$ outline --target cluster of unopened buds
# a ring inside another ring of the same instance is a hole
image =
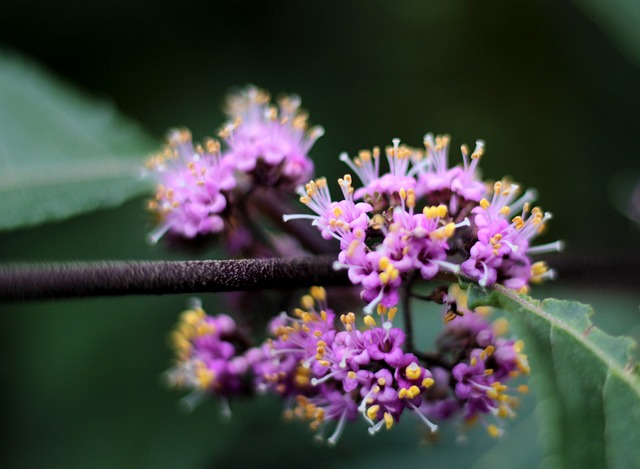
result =
[[[314,165],[307,154],[323,129],[309,126],[298,97],[283,97],[276,107],[264,91],[251,87],[229,98],[227,109],[229,120],[219,132],[223,144],[211,139],[195,146],[187,130],[171,131],[166,151],[152,158],[148,167],[159,181],[156,196],[149,207],[159,218],[159,226],[150,237],[155,243],[163,236],[187,239],[218,236],[230,253],[258,256],[287,256],[313,253],[308,237],[321,237],[335,254],[334,269],[347,269],[352,289],[357,289],[362,300],[338,314],[328,307],[325,289],[315,286],[291,314],[281,313],[269,322],[269,338],[262,345],[253,345],[246,330],[228,315],[208,316],[198,303],[184,313],[172,336],[177,361],[167,375],[171,384],[191,391],[184,401],[191,406],[210,394],[229,405],[230,398],[273,392],[287,401],[286,416],[308,419],[321,437],[333,425],[328,441],[335,444],[347,422],[360,417],[368,423],[371,435],[394,425],[406,411],[421,419],[429,431],[436,431],[438,422],[456,417],[467,423],[482,422],[493,437],[502,434],[501,418],[513,416],[514,392],[527,390],[509,383],[529,370],[521,341],[506,337],[505,319],[489,322],[485,311],[469,309],[455,279],[485,287],[498,283],[515,290],[526,291],[531,284],[555,275],[543,262],[533,262],[530,256],[562,249],[560,241],[533,247],[532,242],[543,230],[551,215],[532,205],[536,193],[531,190],[522,193],[516,184],[506,180],[488,183],[479,178],[478,164],[484,152],[484,142],[478,140],[473,151],[462,145],[462,164],[448,166],[449,136],[425,135],[423,149],[409,148],[396,139],[384,150],[361,151],[356,157],[339,156],[352,172],[337,180],[342,196],[332,199],[326,178],[312,179]],[[411,332],[394,325],[394,316],[401,315],[406,328],[411,324],[410,299],[439,303],[444,325],[433,353],[416,351]],[[434,282],[454,281],[451,286],[437,285],[429,295],[415,295],[413,288],[418,280]],[[312,213],[298,214],[285,202],[296,192]],[[319,232],[287,229],[299,219],[309,219]],[[270,212],[268,228],[255,220]],[[273,218],[273,206],[288,208]],[[274,232],[279,221],[282,232]]]

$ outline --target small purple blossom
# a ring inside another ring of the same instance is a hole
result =
[[[300,109],[300,98],[296,96],[283,96],[276,105],[271,104],[269,93],[254,87],[248,88],[229,97],[226,111],[231,121],[224,126],[220,134],[229,147],[224,153],[225,159],[229,159],[240,172],[251,175],[258,183],[269,186],[278,186],[293,187],[308,180],[313,174],[313,162],[308,156],[309,151],[315,142],[325,131],[319,126],[308,128],[307,114]]]
[[[506,331],[506,320],[500,319],[492,324],[482,315],[466,309],[466,299],[463,293],[453,287],[445,302],[448,307],[459,302],[458,315],[446,316],[445,330],[437,338],[438,355],[446,359],[455,360],[450,368],[434,367],[433,372],[437,384],[426,393],[421,409],[425,414],[433,418],[447,418],[457,413],[461,413],[465,421],[473,422],[479,419],[485,424],[490,434],[497,437],[501,432],[500,426],[485,421],[493,415],[502,418],[512,416],[516,399],[508,392],[514,390],[504,383],[530,371],[526,357],[522,352],[523,342],[501,337]],[[517,391],[526,392],[526,387],[520,386]]]
[[[150,234],[150,239],[154,244],[166,233],[188,238],[222,232],[225,224],[223,212],[227,206],[226,194],[237,186],[232,168],[220,155],[219,143],[214,140],[207,140],[204,146],[193,146],[189,130],[172,130],[168,137],[169,145],[164,152],[151,158],[148,164],[158,182],[156,197],[149,204],[149,209],[158,215],[160,226]]]
[[[195,302],[192,308],[182,313],[180,320],[171,335],[171,339],[176,355],[176,363],[167,373],[167,380],[173,386],[191,391],[190,395],[185,398],[185,404],[190,407],[204,394],[210,393],[222,398],[226,398],[247,393],[249,390],[246,377],[250,369],[250,362],[243,354],[245,350],[238,346],[245,341],[234,320],[226,315],[210,316],[205,313],[199,302]]]
[[[481,200],[479,206],[472,210],[475,215],[474,222],[477,229],[477,241],[471,248],[469,258],[461,264],[463,272],[477,279],[481,286],[490,285],[499,281],[509,288],[518,289],[525,288],[530,281],[540,281],[546,278],[554,278],[554,272],[547,269],[545,263],[536,263],[533,267],[528,255],[561,250],[562,242],[556,242],[530,248],[530,242],[544,229],[545,223],[552,215],[535,206],[529,214],[529,203],[534,196],[533,192],[527,192],[516,201],[518,185],[497,182],[494,186],[494,191],[491,203],[486,199]],[[521,213],[508,222],[507,217],[521,208]]]

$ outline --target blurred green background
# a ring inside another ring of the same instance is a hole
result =
[[[6,5],[0,17],[0,45],[35,59],[80,90],[114,103],[124,114],[139,122],[160,143],[167,128],[179,125],[191,127],[197,139],[215,133],[222,121],[221,104],[230,88],[252,83],[276,92],[298,92],[314,123],[324,125],[326,134],[312,150],[319,174],[337,177],[346,169],[337,163],[337,153],[388,144],[393,136],[418,147],[426,131],[452,134],[454,148],[482,137],[488,144],[481,168],[490,179],[507,175],[540,191],[540,204],[555,215],[545,240],[565,239],[569,260],[627,258],[638,259],[638,228],[615,207],[624,207],[626,190],[640,177],[638,116],[640,112],[640,45],[622,34],[624,21],[640,17],[631,1],[625,11],[610,5],[622,22],[619,26],[589,2],[407,1],[294,1],[233,2],[103,1],[93,4],[34,0]],[[314,445],[303,425],[281,423],[279,403],[270,400],[233,405],[234,420],[224,423],[212,402],[186,417],[176,409],[177,394],[164,390],[159,377],[171,358],[164,340],[186,296],[84,300],[1,305],[3,326],[0,331],[3,436],[0,457],[1,467],[222,467],[236,461],[250,467],[314,467],[330,463],[338,467],[389,467],[396,463],[489,467],[537,467],[540,457],[533,399],[528,399],[505,438],[495,443],[478,431],[464,447],[455,446],[450,427],[436,444],[418,445],[422,438],[411,420],[388,434],[369,439],[363,426],[355,425],[333,451]],[[144,242],[150,223],[140,198],[119,208],[40,227],[0,234],[0,260],[143,259],[181,257]],[[594,274],[588,284],[563,276],[551,289],[534,291],[536,298],[549,294],[596,304],[596,322],[611,332],[638,335],[640,292],[633,268],[622,287]],[[213,311],[216,300],[212,294],[203,301]]]

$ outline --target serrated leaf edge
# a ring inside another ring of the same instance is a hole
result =
[[[615,361],[608,357],[607,353],[588,339],[588,335],[584,335],[584,331],[577,331],[563,321],[556,317],[549,314],[539,306],[540,302],[518,293],[501,285],[495,285],[490,288],[499,294],[498,299],[500,306],[504,309],[511,312],[508,302],[500,301],[504,298],[506,298],[520,307],[532,312],[541,317],[554,326],[574,337],[577,341],[581,343],[607,366],[609,373],[615,373],[631,387],[640,400],[640,378],[635,371],[634,363],[630,360],[626,367],[622,367]],[[611,338],[616,339],[616,337],[609,335],[595,326],[590,320],[589,315],[585,315],[590,329],[596,329]]]

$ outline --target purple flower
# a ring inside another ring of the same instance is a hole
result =
[[[226,315],[208,316],[197,301],[193,307],[183,313],[178,324],[172,333],[171,338],[176,354],[176,364],[166,373],[169,383],[177,387],[193,391],[197,395],[204,393],[211,393],[221,397],[227,397],[247,393],[246,376],[250,367],[250,361],[242,354],[244,350],[240,349],[238,344],[242,343],[243,339],[233,319]]]
[[[188,238],[220,232],[224,227],[224,219],[223,212],[227,205],[226,194],[236,186],[236,181],[233,175],[233,168],[220,158],[218,141],[212,140],[205,141],[205,147],[198,146],[194,148],[189,130],[172,130],[168,137],[169,145],[164,152],[151,158],[147,166],[154,171],[158,184],[155,199],[149,202],[149,209],[158,215],[160,226],[150,234],[150,239],[154,244],[166,233]]]
[[[411,159],[414,152],[409,148],[400,144],[400,140],[396,138],[393,142],[393,146],[387,147],[385,151],[389,167],[389,172],[379,176],[379,167],[380,152],[378,148],[374,148],[373,152],[361,151],[358,156],[351,160],[345,152],[340,155],[340,160],[346,163],[360,179],[364,186],[354,194],[358,200],[366,195],[373,198],[375,194],[387,196],[391,201],[402,189],[407,190],[414,189],[416,182],[415,178],[409,173]]]
[[[372,210],[371,204],[363,203],[355,203],[353,197],[353,189],[351,185],[351,175],[346,175],[338,181],[342,190],[343,201],[333,202],[325,178],[321,178],[306,184],[305,191],[301,191],[301,202],[309,206],[317,215],[301,214],[289,214],[282,216],[285,222],[294,219],[311,219],[321,232],[323,237],[328,240],[333,237],[341,241],[341,249],[347,249],[353,239],[364,239],[364,231],[369,227],[369,218],[367,214]]]
[[[534,196],[533,191],[528,191],[516,201],[518,186],[496,181],[491,203],[486,199],[482,199],[479,206],[472,211],[475,215],[474,222],[477,228],[477,241],[470,250],[470,257],[460,265],[464,273],[478,279],[480,286],[490,285],[499,281],[509,288],[517,289],[526,288],[530,280],[539,281],[546,278],[553,278],[555,272],[547,269],[545,264],[538,262],[533,270],[528,255],[553,251],[562,249],[561,241],[530,248],[530,243],[545,226],[545,222],[551,218],[551,214],[536,207],[529,212],[529,203]],[[514,217],[510,222],[506,220],[508,216],[521,208],[521,214]]]
[[[315,142],[325,131],[320,127],[307,128],[307,114],[300,110],[300,98],[296,96],[285,96],[278,100],[277,106],[270,103],[269,93],[254,87],[248,88],[228,98],[226,111],[231,121],[220,131],[229,148],[224,154],[240,171],[251,174],[257,182],[264,185],[293,187],[308,180],[313,175],[313,163],[307,154]]]

